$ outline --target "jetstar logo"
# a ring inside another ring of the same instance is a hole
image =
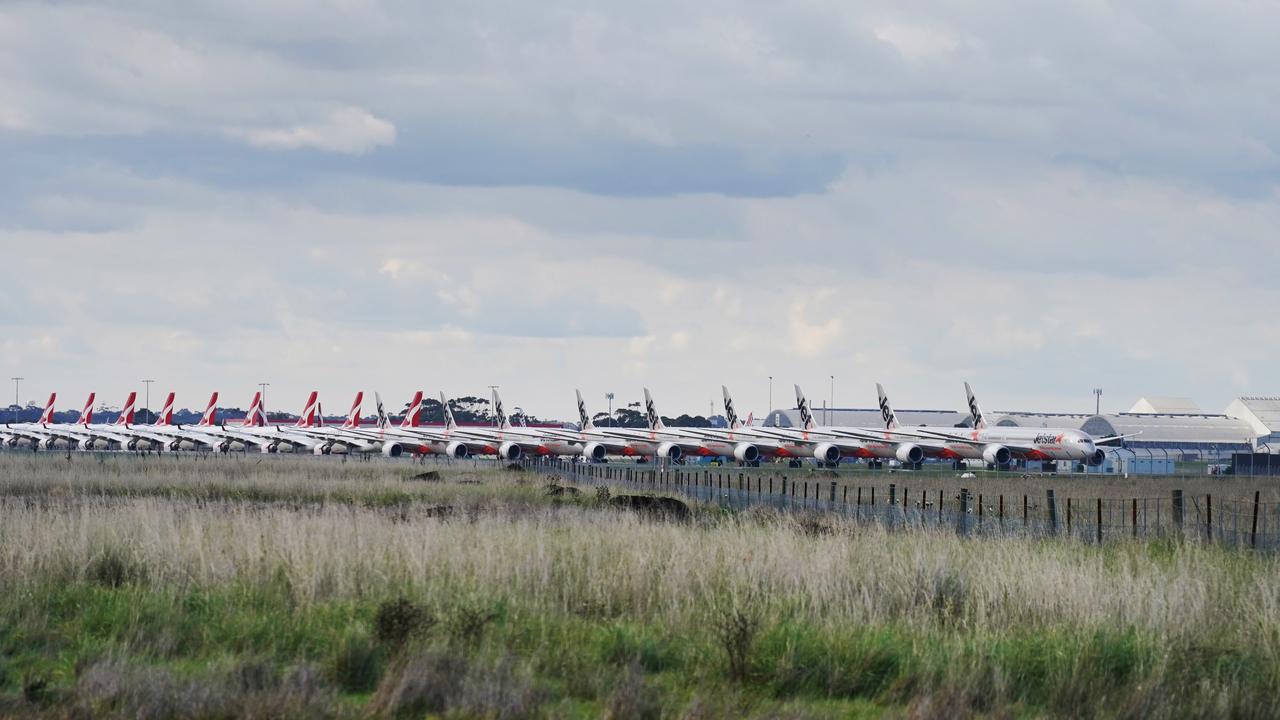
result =
[[[725,403],[726,414],[728,422],[731,428],[737,425],[737,415],[731,399],[726,398]]]
[[[799,408],[802,427],[806,430],[814,426],[813,418],[808,405],[807,400],[801,400],[799,404]]]
[[[1034,444],[1041,445],[1061,445],[1064,435],[1062,434],[1055,434],[1043,433],[1037,435],[1034,439]]]
[[[584,429],[590,423],[584,401],[579,400],[578,404],[578,408],[580,416],[581,425]]]
[[[978,406],[975,396],[970,395],[968,401],[970,412],[974,422],[974,426],[979,428],[983,423],[983,418]]]
[[[656,428],[658,424],[658,416],[656,412],[656,409],[652,401],[646,401],[646,409],[647,421],[650,429]]]
[[[889,404],[887,397],[882,397],[880,400],[880,409],[884,423],[886,428],[891,428],[897,425],[896,417]]]

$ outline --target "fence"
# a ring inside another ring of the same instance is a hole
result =
[[[1061,536],[1099,543],[1124,538],[1193,537],[1243,548],[1272,549],[1280,547],[1280,503],[1261,502],[1257,491],[1251,499],[1214,499],[1212,495],[1186,496],[1176,489],[1167,497],[1084,499],[1058,496],[1053,489],[1045,490],[1043,496],[994,494],[970,491],[912,490],[907,486],[891,483],[886,487],[852,485],[832,479],[657,466],[651,467],[596,465],[553,459],[531,460],[526,467],[586,484],[613,484],[644,491],[675,493],[697,501],[742,511],[757,505],[785,511],[808,511],[837,514],[857,521],[876,522],[890,527],[953,528],[960,534],[991,535]]]

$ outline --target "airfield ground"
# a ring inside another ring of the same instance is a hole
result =
[[[1088,544],[1072,540],[969,536],[943,530],[893,529],[820,514],[694,505],[685,521],[618,510],[595,486],[550,495],[540,474],[336,458],[168,457],[0,454],[0,715],[159,717],[423,717],[829,717],[1100,716],[1113,717],[1280,717],[1280,556],[1201,542],[1196,536]]]

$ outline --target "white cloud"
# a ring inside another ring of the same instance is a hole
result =
[[[345,107],[333,111],[322,122],[279,128],[236,129],[230,132],[254,146],[279,150],[313,148],[331,152],[358,155],[366,153],[377,147],[393,145],[396,139],[396,128],[392,123],[377,117],[368,111],[358,107]]]
[[[951,52],[960,46],[959,40],[952,34],[944,30],[914,25],[898,23],[889,23],[875,28],[874,34],[877,39],[891,45],[907,60],[915,61]]]

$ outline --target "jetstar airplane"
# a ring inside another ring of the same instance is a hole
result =
[[[759,447],[753,442],[735,443],[727,441],[724,435],[714,436],[702,429],[684,428],[667,428],[658,413],[650,391],[644,388],[647,429],[625,428],[601,428],[591,425],[587,435],[607,448],[606,440],[626,444],[622,454],[636,455],[675,463],[681,462],[686,455],[733,457],[736,450],[742,454],[744,461],[757,461],[760,455]],[[585,416],[585,408],[579,393],[579,404],[580,416]],[[592,447],[592,452],[598,454],[598,450]]]
[[[1117,436],[1096,440],[1089,434],[1077,429],[1063,428],[1039,428],[988,426],[985,417],[969,384],[965,382],[966,395],[973,427],[969,429],[950,427],[926,426],[903,428],[899,426],[882,388],[880,389],[882,413],[886,421],[886,431],[896,436],[927,441],[936,448],[939,457],[978,459],[997,467],[1005,466],[1014,459],[1082,462],[1092,466],[1101,465],[1106,457],[1104,451],[1096,446],[1098,442],[1119,439],[1126,436]]]
[[[446,433],[453,442],[462,442],[467,448],[468,454],[494,454],[500,459],[508,461],[518,460],[526,455],[543,456],[555,455],[560,456],[577,455],[583,453],[583,443],[574,433],[552,429],[514,427],[505,413],[504,404],[495,389],[492,394],[494,412],[497,423],[496,429],[476,427],[459,428],[454,421],[451,410],[441,394],[445,409]],[[472,452],[474,446],[479,446],[481,452]],[[461,451],[461,446],[454,446],[455,451]]]

